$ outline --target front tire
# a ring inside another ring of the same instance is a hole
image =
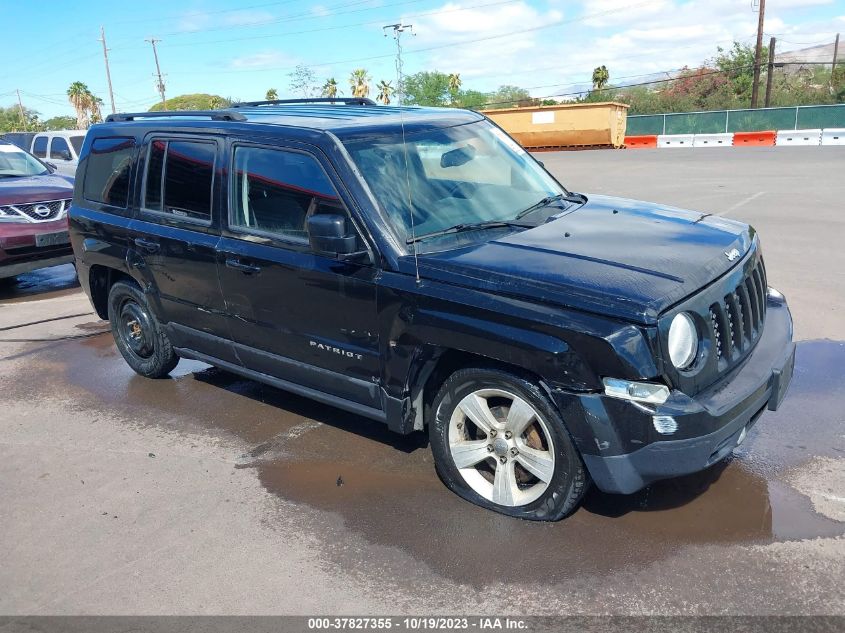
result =
[[[581,459],[558,412],[537,385],[519,376],[496,369],[471,368],[457,371],[445,381],[433,402],[429,433],[437,472],[446,485],[461,497],[477,505],[511,516],[529,520],[555,521],[567,516],[577,507],[587,488],[588,478]]]
[[[179,357],[174,351],[170,342],[151,310],[144,294],[135,283],[120,281],[114,284],[110,290],[108,300],[108,315],[114,340],[119,351],[131,368],[140,375],[151,378],[160,378],[169,374],[179,362]]]

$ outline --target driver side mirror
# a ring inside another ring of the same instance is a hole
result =
[[[72,156],[69,150],[65,149],[63,150],[59,150],[59,151],[55,153],[55,157],[57,157],[61,159],[66,161],[70,161],[72,160]]]
[[[339,214],[320,214],[310,216],[307,221],[307,230],[310,246],[316,252],[335,256],[339,259],[351,261],[360,259],[368,255],[367,251],[358,250],[358,239],[354,233],[348,234],[346,224],[346,218]]]

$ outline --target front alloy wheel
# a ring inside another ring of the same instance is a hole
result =
[[[574,510],[587,487],[587,476],[579,455],[556,409],[537,385],[522,377],[496,369],[469,368],[457,371],[443,384],[432,405],[433,418],[428,422],[431,445],[438,473],[449,488],[469,501],[504,514],[532,520],[557,520]]]
[[[522,506],[536,500],[546,491],[554,473],[555,461],[553,440],[545,422],[530,404],[518,396],[500,389],[481,389],[467,394],[454,409],[450,420],[449,445],[452,458],[465,482],[477,493],[491,502],[505,506]]]

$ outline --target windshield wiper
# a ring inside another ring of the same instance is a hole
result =
[[[482,222],[457,224],[444,229],[412,237],[406,239],[406,244],[411,244],[423,240],[440,236],[468,231],[492,228],[512,227],[525,228],[534,228],[535,224],[530,224],[504,220],[494,220]]]
[[[573,193],[569,193],[567,194],[558,194],[545,197],[536,203],[521,211],[513,219],[518,220],[533,212],[551,205],[560,200],[582,204],[587,203],[587,198],[583,194]]]

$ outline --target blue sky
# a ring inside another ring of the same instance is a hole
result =
[[[593,68],[604,63],[610,70],[612,82],[634,82],[652,74],[698,64],[715,54],[716,45],[729,46],[732,40],[753,43],[757,18],[750,0],[515,0],[314,0],[243,0],[237,3],[215,0],[122,2],[106,1],[38,3],[0,0],[7,63],[0,68],[0,105],[11,105],[19,88],[25,105],[47,117],[73,113],[65,94],[70,83],[81,80],[109,105],[99,32],[101,24],[106,30],[117,110],[145,110],[159,99],[155,90],[153,53],[145,38],[156,37],[168,96],[203,91],[246,100],[261,99],[268,88],[276,87],[281,97],[290,96],[288,75],[298,63],[312,67],[320,81],[333,76],[349,96],[347,79],[352,68],[367,67],[374,80],[395,80],[393,39],[382,36],[382,25],[400,21],[413,23],[416,36],[404,38],[405,74],[427,69],[461,73],[464,87],[487,91],[505,83],[528,87],[534,96],[558,95],[580,89],[588,82]],[[840,52],[845,56],[845,0],[767,0],[766,38],[775,34],[783,51],[831,41],[838,30],[844,34]]]

